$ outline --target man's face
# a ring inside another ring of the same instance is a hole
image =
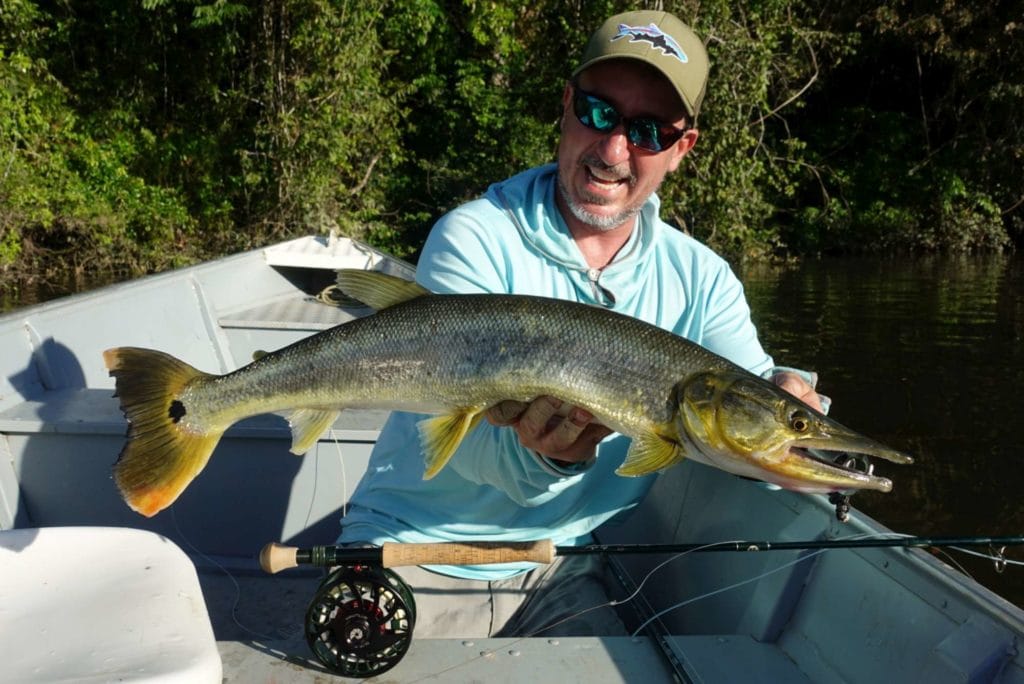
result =
[[[558,204],[570,228],[605,231],[629,224],[647,199],[659,186],[667,173],[674,171],[697,140],[697,130],[691,129],[669,148],[655,154],[632,146],[621,123],[609,132],[603,133],[584,126],[575,115],[572,104],[573,86],[567,85],[563,97],[562,133],[558,153],[559,193]],[[681,128],[685,125],[685,110],[671,86],[659,73],[641,63],[629,60],[611,60],[594,65],[580,74],[577,80],[579,88],[609,103],[622,117],[654,119]]]

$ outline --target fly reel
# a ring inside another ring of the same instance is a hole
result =
[[[347,677],[369,677],[388,671],[401,660],[410,646],[415,620],[415,605],[410,587],[390,570],[370,565],[343,565],[332,571],[324,580],[311,602],[306,615],[305,630],[307,642],[318,660],[330,670]]]
[[[409,649],[415,622],[415,605],[410,587],[388,568],[406,566],[447,564],[462,565],[519,562],[552,563],[556,549],[550,539],[530,542],[422,543],[414,544],[386,543],[379,547],[315,546],[304,550],[271,542],[263,547],[258,560],[264,571],[272,574],[301,565],[334,568],[321,584],[308,609],[305,624],[306,640],[317,659],[331,671],[349,677],[369,677],[385,672],[397,664]]]

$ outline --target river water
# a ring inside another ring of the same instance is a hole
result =
[[[846,425],[915,456],[917,463],[905,467],[878,461],[875,470],[895,482],[892,493],[861,492],[853,497],[852,504],[901,533],[935,536],[1015,536],[1024,534],[1024,428],[1022,388],[1024,384],[1024,256],[1008,257],[920,258],[841,258],[803,261],[790,267],[755,266],[740,271],[763,344],[778,363],[819,371],[819,391],[833,398],[831,415]],[[1000,574],[993,563],[954,552],[950,553],[976,580],[1024,607],[1024,567],[1010,565]],[[1024,560],[1023,548],[1010,548],[1006,557]]]
[[[832,415],[846,425],[917,457],[913,466],[876,463],[877,472],[895,481],[893,493],[862,492],[853,497],[852,504],[901,533],[935,536],[1007,536],[1024,534],[1024,422],[1022,418],[1024,377],[1024,255],[1010,257],[942,258],[843,258],[802,261],[787,267],[758,265],[739,270],[763,344],[779,364],[817,370],[820,376],[819,390],[833,398]],[[1024,608],[1024,567],[1010,565],[1001,575],[992,563],[952,551],[952,558],[978,580]],[[80,281],[0,294],[0,310],[33,303],[89,285]],[[1024,548],[1008,549],[1008,558],[1024,560]]]

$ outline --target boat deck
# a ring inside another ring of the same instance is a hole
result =
[[[500,683],[585,681],[589,684],[689,681],[725,682],[742,681],[752,684],[794,683],[811,681],[782,650],[773,644],[759,642],[748,636],[728,635],[661,636],[585,637],[484,638],[416,639],[415,634],[408,652],[392,670],[370,680],[403,682]],[[200,571],[199,575],[224,667],[225,682],[289,681],[298,684],[338,681],[338,675],[325,668],[312,654],[303,634],[306,605],[317,589],[322,575],[305,572],[272,577],[238,574],[214,569]]]
[[[641,672],[645,682],[672,682],[672,674],[664,657],[648,637],[587,637],[476,639],[415,639],[415,632],[408,652],[393,669],[369,681],[421,681],[462,683],[476,681],[495,683],[587,681],[592,684],[615,684],[636,680]],[[298,684],[338,681],[340,676],[325,668],[312,654],[303,634],[306,606],[317,589],[322,575],[302,572],[271,577],[231,573],[212,568],[199,573],[225,673],[224,682],[288,681]]]

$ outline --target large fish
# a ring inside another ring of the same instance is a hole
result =
[[[603,424],[633,439],[618,474],[639,477],[688,458],[732,472],[803,492],[827,492],[860,489],[891,490],[890,480],[819,457],[807,449],[869,455],[904,464],[912,459],[846,428],[773,385],[696,344],[640,320],[584,304],[539,297],[495,294],[434,295],[414,283],[370,271],[341,271],[338,282],[344,291],[379,311],[375,314],[348,322],[261,357],[245,367],[224,375],[208,375],[163,352],[129,347],[106,350],[104,357],[129,425],[127,442],[114,468],[115,480],[129,507],[149,517],[170,505],[205,465],[224,431],[240,418],[289,409],[294,454],[307,452],[344,408],[381,408],[435,414],[419,423],[427,479],[437,474],[488,408],[506,398],[525,401],[548,394],[588,410]]]

